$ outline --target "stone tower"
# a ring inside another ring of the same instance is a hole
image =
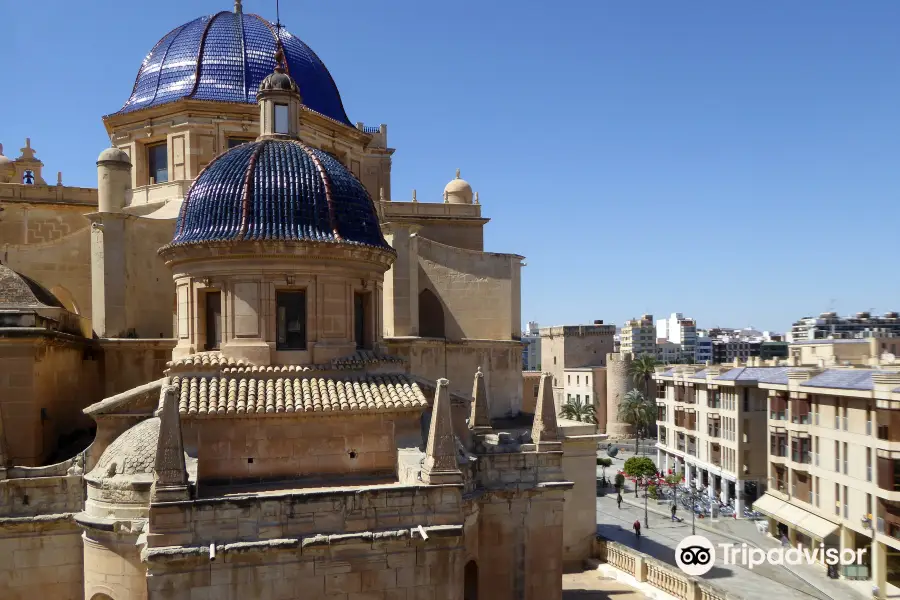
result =
[[[630,425],[620,422],[618,415],[618,410],[621,399],[634,387],[628,372],[631,361],[630,355],[623,356],[619,353],[609,353],[607,357],[607,416],[606,433],[612,437],[624,435],[633,433],[633,429]]]

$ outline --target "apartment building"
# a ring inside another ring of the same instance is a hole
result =
[[[537,322],[530,321],[522,334],[521,341],[523,343],[522,356],[522,371],[541,371],[541,348],[539,327]]]
[[[684,317],[682,313],[673,313],[667,318],[657,320],[656,325],[657,340],[661,339],[679,345],[682,358],[688,358],[693,361],[695,352],[695,348],[698,335],[697,331],[696,322],[692,319]]]
[[[846,577],[870,578],[884,595],[887,583],[900,586],[900,372],[886,369],[814,368],[791,368],[786,381],[766,380],[758,383],[768,396],[768,490],[754,505],[755,509],[767,515],[771,533],[776,536],[787,535],[792,543],[806,546],[823,543],[828,547],[866,549],[866,566],[861,569],[850,567],[841,574]]]
[[[876,337],[900,337],[900,315],[896,312],[888,312],[881,316],[873,315],[869,312],[860,312],[853,316],[843,317],[838,316],[836,312],[825,312],[816,317],[805,317],[793,323],[791,330],[791,341],[795,342],[800,341],[832,338],[837,339],[846,339]]]
[[[656,356],[656,329],[652,315],[646,314],[638,318],[627,321],[622,328],[620,334],[620,347],[619,352],[623,354],[627,353],[634,357],[646,354]]]
[[[684,474],[686,483],[726,503],[733,499],[737,514],[741,515],[744,507],[762,493],[767,479],[766,393],[758,388],[759,381],[786,379],[788,367],[767,368],[680,365],[673,368],[660,368],[654,377],[657,385],[657,463],[662,470]]]

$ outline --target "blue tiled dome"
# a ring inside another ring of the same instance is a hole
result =
[[[340,162],[327,152],[307,146],[298,140],[266,139],[235,147],[213,160],[197,177],[185,197],[176,227],[172,245],[234,240],[320,241],[389,248],[381,232],[375,206],[366,189]]]
[[[262,80],[274,70],[277,39],[275,25],[254,14],[235,13],[224,11],[211,16],[200,17],[169,32],[154,46],[140,68],[131,95],[119,112],[123,113],[158,105],[184,98],[199,100],[255,104],[257,91]],[[338,90],[328,70],[319,58],[305,43],[282,28],[279,35],[286,57],[287,71],[298,83],[304,104],[310,109],[349,125]]]

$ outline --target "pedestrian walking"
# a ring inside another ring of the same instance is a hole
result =
[[[641,526],[640,521],[638,518],[633,524],[633,528],[635,532],[637,538],[640,538],[641,533],[640,535]]]

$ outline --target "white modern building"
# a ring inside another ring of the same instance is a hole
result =
[[[684,317],[682,313],[672,313],[668,318],[656,320],[656,338],[672,342],[680,347],[682,358],[694,359],[696,343],[698,337],[696,323],[694,319]]]
[[[524,345],[522,352],[522,371],[539,371],[541,368],[541,347],[539,327],[538,323],[534,321],[529,321],[522,335],[521,340]]]

